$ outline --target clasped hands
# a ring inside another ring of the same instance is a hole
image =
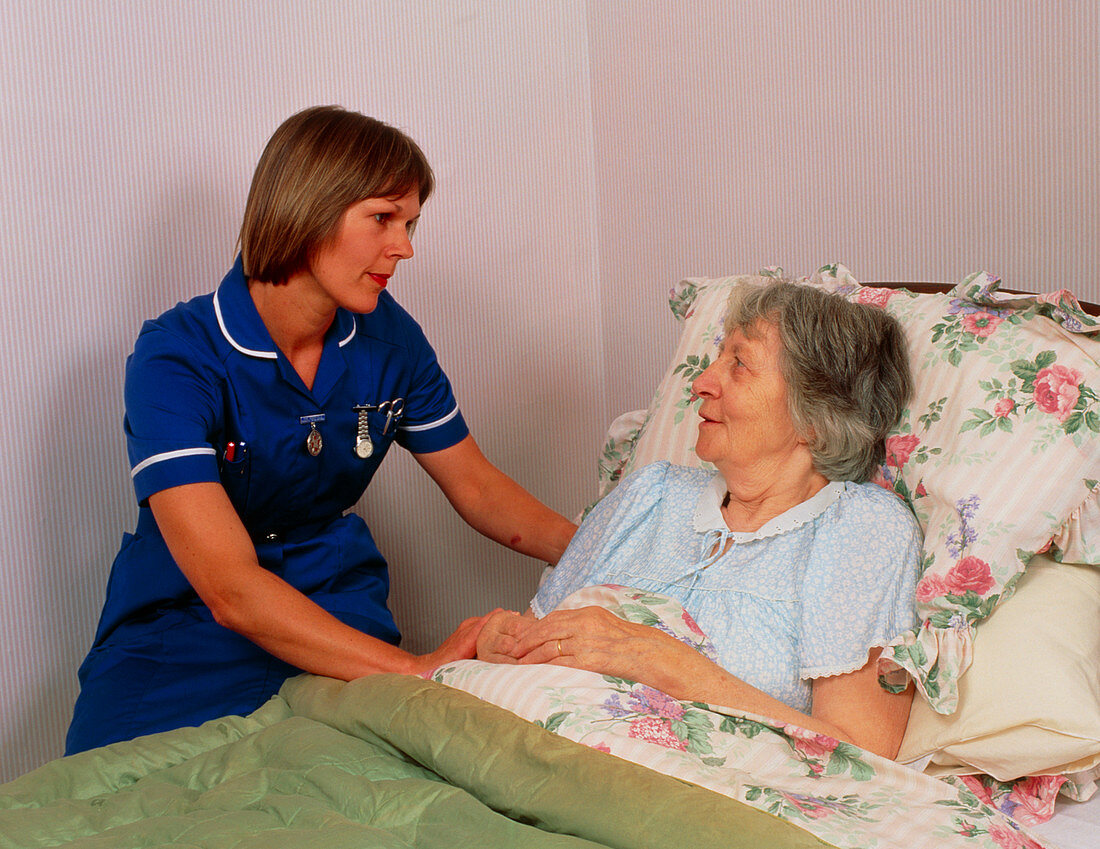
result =
[[[503,610],[491,613],[477,638],[477,658],[484,661],[513,664],[536,664],[545,663],[587,670],[644,683],[667,692],[678,688],[685,668],[704,658],[695,650],[671,636],[649,626],[628,622],[599,606],[554,611],[541,619],[535,619],[531,610],[524,614]]]

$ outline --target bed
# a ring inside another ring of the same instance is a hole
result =
[[[830,264],[803,281],[894,312],[908,332],[917,379],[916,398],[890,439],[880,482],[910,503],[925,529],[924,569],[916,600],[923,624],[883,652],[883,679],[913,678],[919,687],[899,765],[823,736],[718,705],[681,702],[631,681],[551,666],[507,667],[468,661],[447,664],[424,678],[377,676],[346,683],[313,676],[295,677],[261,710],[61,758],[0,788],[0,847],[69,846],[470,846],[979,847],[1094,847],[1100,840],[1100,562],[1100,322],[1065,290],[1036,296],[1009,293],[987,274],[972,275],[954,287],[861,285],[844,267]],[[679,347],[647,410],[624,414],[612,427],[599,461],[600,496],[633,469],[660,458],[695,466],[691,380],[713,355],[728,289],[779,273],[770,269],[757,276],[683,280],[670,294],[671,311],[683,325]],[[601,604],[624,618],[660,627],[706,653],[707,638],[672,600],[621,586],[581,589],[567,604]]]

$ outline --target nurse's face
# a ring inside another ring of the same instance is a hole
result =
[[[319,293],[332,302],[332,308],[341,307],[355,313],[369,313],[375,309],[379,295],[386,286],[399,261],[414,256],[410,239],[420,213],[418,190],[414,189],[401,197],[368,198],[353,204],[345,210],[337,225],[333,238],[315,251],[308,269]]]

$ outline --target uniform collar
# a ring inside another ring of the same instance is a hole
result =
[[[837,500],[846,487],[845,482],[830,482],[813,496],[770,520],[754,532],[729,532],[721,512],[721,505],[727,491],[726,483],[720,473],[716,472],[710,483],[704,487],[697,501],[693,525],[697,532],[716,530],[723,531],[736,542],[744,542],[778,535],[794,529],[818,517]]]
[[[220,331],[233,348],[248,356],[265,359],[278,359],[276,347],[249,294],[247,281],[244,275],[242,257],[238,254],[233,266],[220,283],[213,298],[215,312]],[[357,326],[354,315],[343,309],[338,309],[332,326],[326,335],[326,347],[335,336],[337,346],[342,348],[354,338]]]

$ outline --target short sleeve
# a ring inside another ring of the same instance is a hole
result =
[[[556,608],[566,596],[584,587],[610,582],[615,563],[626,561],[645,562],[646,555],[651,551],[653,538],[657,531],[657,523],[648,520],[658,508],[663,495],[666,477],[670,468],[669,463],[655,463],[641,469],[627,477],[595,506],[581,524],[558,564],[543,583],[531,603],[532,611],[540,618]]]
[[[806,679],[853,672],[866,664],[871,647],[882,647],[917,623],[914,603],[921,545],[921,529],[910,511],[895,495],[873,484],[847,484],[846,491],[815,536],[812,553],[807,562],[802,589],[800,619],[800,677]]]
[[[139,503],[144,504],[151,494],[179,484],[219,481],[216,450],[210,439],[223,412],[218,388],[225,384],[218,363],[186,341],[148,322],[143,329],[127,362],[125,381],[125,432],[133,482]]]
[[[412,366],[412,376],[402,419],[398,427],[396,439],[401,446],[414,453],[430,453],[453,446],[466,437],[469,431],[461,413],[450,382],[439,363],[436,354],[417,322],[393,300],[387,298],[387,311],[392,311],[392,318],[400,321],[404,329],[404,341]]]

